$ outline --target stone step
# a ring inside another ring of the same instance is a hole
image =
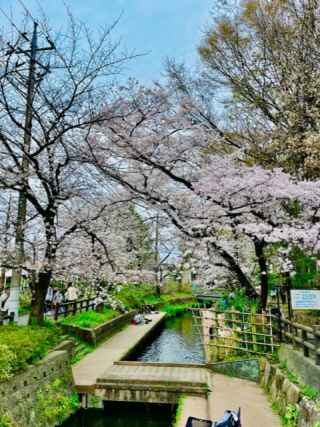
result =
[[[167,367],[163,366],[159,367],[155,366],[151,366],[113,365],[112,367],[103,372],[103,373],[97,380],[97,384],[119,384],[123,385],[132,383],[139,384],[158,385],[158,384],[170,386],[175,384],[181,386],[179,387],[207,388],[207,374],[205,369],[201,368]]]

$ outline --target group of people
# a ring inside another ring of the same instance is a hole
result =
[[[72,282],[69,282],[66,291],[64,292],[61,291],[58,286],[49,286],[46,294],[45,301],[45,309],[46,313],[55,314],[57,310],[62,310],[62,308],[58,305],[65,302],[72,304],[77,300],[79,295],[79,291]]]

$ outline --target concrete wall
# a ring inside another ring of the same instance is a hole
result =
[[[64,333],[71,333],[77,336],[82,340],[92,345],[95,345],[99,342],[110,336],[125,324],[129,323],[132,320],[136,313],[136,311],[131,311],[108,321],[94,328],[81,328],[73,325],[59,324],[62,329]]]
[[[160,389],[151,390],[150,387],[145,388],[141,385],[136,387],[132,386],[130,387],[128,386],[124,389],[117,388],[103,389],[96,389],[95,394],[103,400],[112,401],[136,402],[153,403],[169,403],[176,404],[181,394],[181,390],[176,391],[174,390],[158,390]]]
[[[260,372],[259,363],[258,359],[243,359],[243,360],[223,362],[219,362],[211,364],[207,364],[207,366],[211,371],[220,373],[226,375],[231,375],[240,378],[256,382],[260,382]]]
[[[178,400],[181,395],[193,395],[201,397],[207,397],[207,386],[202,384],[200,385],[196,385],[192,383],[183,385],[184,384],[172,382],[162,383],[160,380],[159,383],[149,384],[151,383],[136,383],[130,382],[120,383],[110,383],[96,384],[95,394],[103,400],[112,401],[118,401],[135,402],[173,404],[177,403]]]
[[[277,404],[280,410],[280,415],[285,415],[287,406],[289,403],[299,410],[298,427],[313,427],[318,423],[320,423],[320,413],[318,409],[318,402],[309,400],[302,396],[298,387],[289,381],[281,371],[277,365],[272,365],[268,362],[265,363],[264,373],[262,377],[261,383],[267,394],[271,402]]]
[[[137,310],[133,310],[129,312],[117,317],[94,328],[82,328],[72,325],[68,325],[60,323],[59,325],[65,333],[71,333],[77,336],[82,340],[92,345],[95,345],[103,340],[107,337],[111,335],[124,325],[130,322],[137,313]],[[185,303],[193,300],[193,297],[187,297],[183,298],[176,298],[166,302],[160,302],[152,304],[146,306],[152,306],[157,309],[162,306],[168,303],[168,304]]]
[[[287,360],[287,367],[293,370],[298,376],[301,382],[308,385],[316,390],[320,393],[320,366],[317,366],[315,363],[314,357],[304,357],[302,351],[294,350],[291,345],[285,344],[281,344],[279,351],[279,356],[280,360]]]
[[[71,368],[69,362],[69,355],[64,349],[59,351],[54,351],[48,354],[38,366],[30,365],[26,371],[0,384],[0,399],[1,403],[0,408],[2,415],[6,413],[13,418],[15,426],[24,427],[35,426],[37,421],[37,404],[38,400],[37,393],[40,389],[44,394],[46,391],[46,387],[57,379],[61,380],[63,387],[71,396],[75,391]],[[57,423],[50,423],[46,426],[52,426],[57,425]]]

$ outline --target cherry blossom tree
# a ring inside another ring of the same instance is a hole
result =
[[[208,131],[207,127],[189,120],[185,116],[162,89],[137,89],[129,87],[130,97],[119,100],[119,108],[123,119],[111,121],[112,125],[99,129],[90,144],[91,154],[100,172],[105,176],[122,184],[128,191],[157,209],[163,211],[186,237],[206,242],[207,248],[221,259],[221,263],[230,270],[250,296],[255,296],[255,291],[246,271],[238,261],[233,246],[237,236],[243,235],[250,239],[260,273],[260,282],[262,291],[261,302],[264,308],[267,299],[268,277],[265,249],[269,244],[283,242],[296,244],[314,251],[318,250],[318,236],[319,228],[317,221],[319,200],[319,182],[300,181],[279,169],[267,170],[257,166],[249,167],[242,152],[213,156],[207,154],[206,148],[220,138],[216,131]]]
[[[44,239],[42,268],[38,271],[38,283],[34,290],[30,321],[43,322],[43,303],[48,285],[51,277],[56,256],[58,233],[58,219],[63,206],[90,194],[94,186],[94,177],[88,178],[91,174],[79,163],[79,151],[94,124],[102,122],[107,119],[107,105],[111,98],[115,75],[119,73],[122,63],[130,57],[125,53],[118,53],[118,43],[111,40],[111,33],[116,23],[101,30],[96,38],[84,24],[76,21],[68,11],[64,29],[57,33],[52,32],[44,16],[35,24],[27,11],[23,27],[13,27],[14,40],[7,40],[3,34],[0,40],[1,57],[0,102],[2,110],[0,117],[0,187],[19,194],[15,238],[16,271],[21,271],[21,265],[26,261],[24,251],[25,242],[24,231],[28,215],[27,210],[31,208],[40,219]],[[36,58],[31,55],[29,34],[31,34],[34,27],[31,47],[39,53]],[[37,28],[42,41],[35,42]],[[24,53],[26,61],[21,57]],[[15,274],[18,282],[19,274]]]

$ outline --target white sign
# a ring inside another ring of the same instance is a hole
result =
[[[291,295],[292,309],[309,310],[320,310],[320,290],[291,290]]]

